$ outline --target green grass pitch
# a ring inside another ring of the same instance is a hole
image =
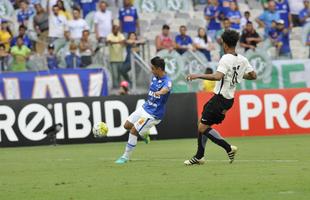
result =
[[[264,199],[273,200],[310,200],[310,135],[292,136],[256,137],[232,138],[227,140],[240,148],[234,164],[229,164],[225,152],[210,141],[208,141],[206,152],[209,160],[205,165],[188,167],[183,165],[183,161],[191,157],[196,149],[196,139],[191,139],[155,141],[147,145],[139,141],[131,162],[121,166],[114,164],[114,160],[122,154],[126,142],[118,143],[86,144],[82,145],[67,145],[18,148],[0,148],[0,200],[78,200],[122,200],[169,199],[186,200],[207,199],[212,200],[216,199],[227,200],[260,200]]]

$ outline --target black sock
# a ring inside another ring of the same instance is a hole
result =
[[[206,130],[203,134],[208,137],[211,141],[225,149],[228,154],[231,150],[231,147],[229,143],[227,143],[224,139],[215,129],[210,128]]]
[[[197,148],[197,152],[195,156],[198,159],[202,159],[200,158],[204,157],[205,147],[208,137],[203,134],[199,132],[198,131],[198,135],[197,144],[198,142]]]

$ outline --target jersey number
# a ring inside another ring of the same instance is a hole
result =
[[[236,66],[238,67],[233,67],[233,74],[232,81],[230,85],[233,86],[237,83],[238,83],[238,72],[237,71],[239,70],[240,66]]]

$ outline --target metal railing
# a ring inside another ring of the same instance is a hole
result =
[[[148,84],[143,83],[140,85],[138,85],[139,81],[141,81],[142,80],[138,80],[138,75],[141,74],[141,70],[140,73],[137,73],[138,70],[137,69],[139,68],[143,70],[145,74],[151,75],[150,74],[151,71],[148,64],[147,63],[139,54],[135,52],[131,52],[131,67],[132,67],[131,71],[132,79],[132,88],[135,93],[138,93],[138,87],[143,90],[141,91],[147,90],[147,87],[144,86],[147,85],[148,87]],[[146,81],[145,78],[144,76],[144,81]],[[148,79],[147,81],[149,81]]]
[[[203,65],[207,64],[201,60],[192,50],[188,50],[188,51],[199,63],[199,64]],[[192,69],[190,65],[189,69],[189,73],[192,73]]]

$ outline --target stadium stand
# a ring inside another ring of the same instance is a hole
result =
[[[149,12],[144,11],[143,8],[137,8],[137,4],[127,7],[131,9],[137,9],[139,12],[139,29],[138,33],[139,37],[145,39],[147,42],[143,44],[143,55],[153,56],[156,54],[155,41],[156,36],[160,33],[163,25],[166,24],[170,26],[170,33],[173,39],[178,34],[180,25],[187,25],[187,34],[193,38],[197,36],[197,30],[201,27],[205,28],[209,22],[205,18],[205,9],[210,4],[202,3],[205,1],[192,1],[196,4],[191,4],[183,10],[176,11],[174,7],[171,10],[163,9],[159,11]],[[77,1],[71,0],[54,0],[16,1],[1,0],[0,5],[0,10],[1,24],[8,22],[11,30],[11,37],[17,36],[19,24],[17,14],[21,13],[20,2],[26,2],[30,10],[34,12],[34,4],[41,4],[47,11],[50,17],[53,14],[52,8],[54,4],[60,5],[63,4],[66,12],[61,12],[59,15],[66,13],[67,21],[72,20],[67,17],[72,15],[73,9],[80,6]],[[40,42],[44,43],[46,47],[52,42],[55,47],[55,52],[59,60],[59,68],[66,68],[65,58],[69,51],[69,46],[72,41],[67,40],[63,37],[56,40],[52,40],[40,41],[39,34],[34,26],[33,20],[34,14],[29,17],[29,19],[23,22],[28,29],[27,36],[31,39],[32,43]],[[306,46],[307,36],[310,30],[310,25],[305,23],[304,27],[294,27],[289,30],[289,42],[291,49],[292,59],[306,59],[309,55],[309,47]],[[93,43],[92,62],[91,67],[97,64],[109,65],[108,57],[108,48],[104,41],[97,42],[94,25],[94,16],[95,10],[88,12],[87,16],[83,16],[89,27],[90,34],[89,38]],[[264,11],[263,5],[258,0],[236,0],[242,17],[245,11],[250,11],[250,21],[252,21],[255,29],[262,38],[264,34],[264,29],[258,25],[255,21]],[[32,52],[27,63],[27,69],[36,71],[49,69],[47,67],[46,54],[47,50],[42,54],[38,53],[33,44],[32,46]],[[119,11],[123,6],[122,1],[107,1],[107,10],[111,10],[114,24],[120,24],[118,19]],[[268,38],[265,37],[263,42],[259,43],[257,48],[266,50],[271,58],[278,59],[276,48],[270,43]],[[219,53],[220,47],[214,38],[212,39],[216,49],[211,51],[211,60],[216,62],[221,58]],[[0,35],[0,43],[5,43],[2,39],[3,32],[1,30]],[[243,48],[239,47],[239,51],[243,53]],[[90,2],[97,5],[96,0]],[[80,41],[73,41],[78,45]],[[210,2],[218,0],[210,0]],[[129,15],[127,19],[131,19]],[[6,70],[10,71],[10,67]]]

